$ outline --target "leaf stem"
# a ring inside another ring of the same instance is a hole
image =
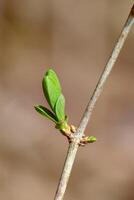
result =
[[[82,118],[79,126],[75,134],[75,136],[73,142],[69,144],[69,146],[63,169],[59,182],[55,196],[54,200],[62,200],[64,196],[65,192],[68,182],[71,172],[72,168],[76,155],[79,145],[80,139],[81,139],[83,135],[87,125],[91,117],[92,112],[99,97],[103,89],[103,87],[116,61],[121,50],[131,28],[134,23],[134,4],[127,19],[127,20],[125,24],[117,42],[111,54],[101,75],[94,91],[88,103]]]

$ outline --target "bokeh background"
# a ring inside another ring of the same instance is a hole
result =
[[[123,26],[134,0],[103,0],[99,1],[83,0],[25,0],[21,1],[15,0],[0,0],[0,114],[0,200],[48,200],[53,199],[66,154],[68,145],[67,140],[55,129],[52,123],[35,112],[33,106],[36,104],[47,104],[43,96],[41,85],[43,74],[51,66],[58,74],[62,84],[64,94],[66,98],[66,112],[69,117],[69,122],[78,126],[83,112],[88,100],[92,93],[98,79]],[[85,131],[89,135],[95,135],[99,140],[94,144],[88,145],[84,148],[80,148],[75,162],[65,197],[65,200],[86,200],[90,199],[97,200],[134,200],[134,41],[134,28],[130,34],[108,81],[94,111],[91,122]]]

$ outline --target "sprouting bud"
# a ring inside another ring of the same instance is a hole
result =
[[[86,141],[89,143],[97,142],[95,141],[97,140],[95,136],[88,136],[87,138],[86,136]]]

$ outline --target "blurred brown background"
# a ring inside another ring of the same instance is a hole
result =
[[[66,153],[68,144],[65,138],[61,136],[59,132],[55,130],[52,123],[35,112],[33,106],[36,104],[46,104],[42,93],[41,82],[44,73],[51,65],[58,74],[62,83],[63,91],[66,98],[66,111],[72,124],[78,125],[88,100],[92,93],[101,72],[107,60],[131,8],[134,0],[103,0],[99,1],[83,0],[25,0],[21,1],[15,0],[0,0],[0,111],[0,200],[52,200],[56,189]],[[91,123],[86,130],[87,134],[97,136],[98,140],[96,143],[79,149],[79,150],[64,200],[132,200],[134,199],[134,82],[134,28],[128,38],[112,73],[97,104],[92,117]]]

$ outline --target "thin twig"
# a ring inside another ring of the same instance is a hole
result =
[[[54,200],[62,200],[64,196],[67,185],[72,168],[76,155],[79,145],[80,140],[82,137],[84,133],[86,127],[91,117],[92,112],[97,100],[101,93],[104,85],[114,65],[126,39],[134,22],[134,4],[127,19],[127,20],[125,24],[117,42],[106,65],[102,73],[94,91],[92,96],[89,101],[83,116],[80,123],[79,127],[76,133],[75,134],[74,140],[69,146],[66,159],[64,165],[61,177],[57,189]]]

